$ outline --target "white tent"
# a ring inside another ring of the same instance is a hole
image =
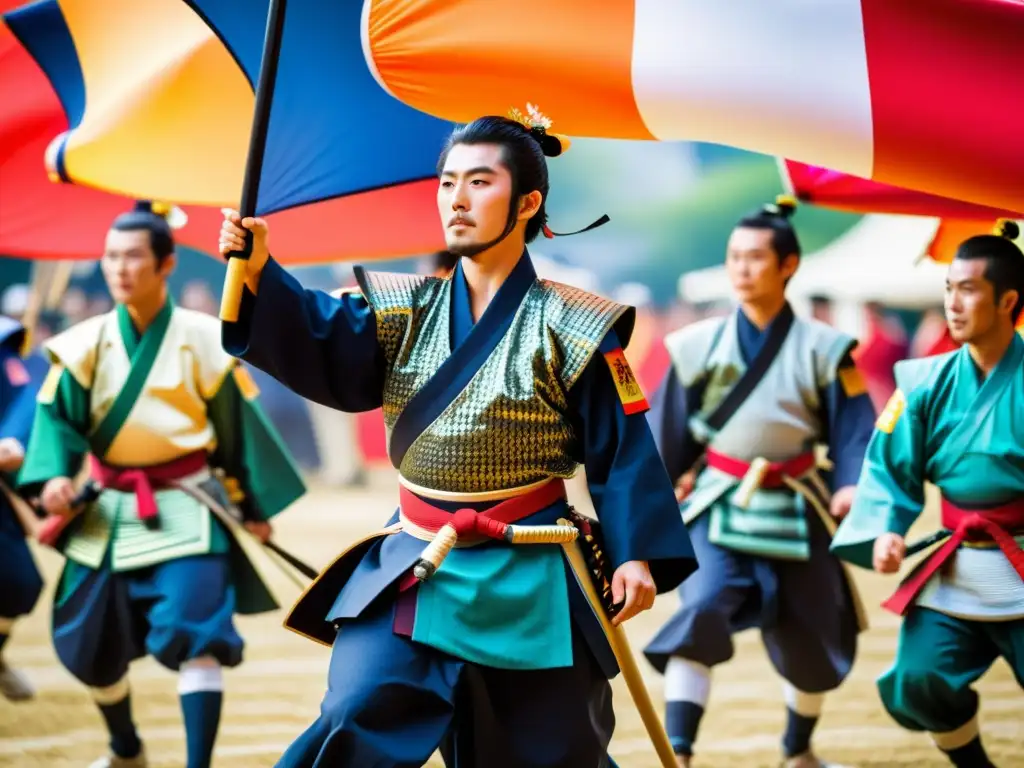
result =
[[[841,237],[819,251],[805,256],[787,291],[792,300],[801,304],[816,295],[827,297],[840,304],[876,301],[893,307],[921,309],[942,303],[946,267],[923,257],[937,230],[939,219],[914,216],[868,215]],[[732,292],[723,266],[685,273],[679,280],[679,293],[684,300],[694,303],[729,301]]]

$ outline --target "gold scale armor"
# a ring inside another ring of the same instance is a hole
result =
[[[519,488],[553,478],[572,477],[582,451],[567,415],[567,394],[613,326],[618,326],[621,345],[626,346],[635,315],[633,309],[563,284],[537,279],[527,291],[510,328],[466,387],[410,446],[398,469],[405,480],[424,489],[469,494]],[[382,411],[389,432],[412,397],[436,372],[451,353],[449,331],[452,278],[360,272],[362,293],[376,316],[378,338],[388,363]]]

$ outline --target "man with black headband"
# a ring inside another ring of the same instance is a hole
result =
[[[270,533],[268,520],[301,496],[305,488],[277,435],[258,406],[252,378],[219,345],[217,320],[199,312],[176,307],[167,292],[167,280],[175,265],[174,242],[168,221],[147,202],[116,219],[108,233],[100,267],[116,305],[113,311],[79,323],[43,344],[52,366],[41,389],[19,483],[25,494],[37,495],[49,516],[39,537],[68,559],[55,596],[52,637],[59,661],[90,690],[110,733],[110,754],[93,763],[93,768],[138,768],[147,762],[132,716],[128,670],[130,662],[147,654],[178,674],[178,686],[185,725],[188,768],[209,768],[222,707],[222,666],[235,667],[242,661],[243,641],[234,627],[233,615],[265,612],[279,607],[242,548],[250,546],[241,524],[265,541]],[[74,481],[88,453],[90,478],[99,495],[86,504]]]
[[[726,269],[740,305],[731,315],[697,322],[670,334],[665,341],[672,363],[648,417],[670,476],[680,479],[681,510],[701,567],[680,589],[681,608],[644,650],[650,662],[666,676],[666,726],[682,766],[690,766],[700,722],[708,699],[712,668],[732,658],[734,632],[759,627],[773,666],[783,679],[788,718],[782,744],[786,767],[807,768],[824,765],[811,750],[811,737],[827,693],[840,685],[851,669],[863,617],[856,594],[839,561],[829,553],[830,533],[849,508],[875,415],[862,379],[850,356],[855,340],[819,321],[795,317],[784,288],[799,266],[800,246],[790,221],[796,201],[782,198],[741,219],[731,234],[726,252]],[[818,447],[827,446],[832,469],[825,473],[819,466]]]
[[[240,249],[247,229],[255,239],[239,322],[224,324],[225,348],[278,378],[300,394],[344,411],[383,408],[392,462],[400,474],[400,508],[383,529],[344,553],[294,607],[286,626],[334,649],[320,718],[288,749],[278,765],[294,768],[392,768],[424,765],[444,739],[448,765],[506,768],[609,767],[608,746],[614,722],[608,679],[619,670],[568,548],[578,529],[558,522],[572,517],[563,483],[583,463],[603,537],[616,625],[651,607],[657,592],[675,588],[695,567],[692,551],[645,419],[646,403],[622,353],[632,330],[634,310],[571,287],[537,278],[526,245],[542,232],[548,235],[545,208],[549,185],[545,156],[559,155],[568,142],[549,132],[547,119],[532,109],[528,117],[483,117],[453,132],[439,160],[437,201],[449,252],[461,257],[448,278],[356,272],[361,291],[336,297],[303,289],[269,256],[266,223],[227,211],[220,244],[222,254]]]
[[[1012,241],[1020,234],[1016,222],[1002,221],[995,234],[972,237],[961,243],[946,276],[945,311],[952,340],[963,345],[959,350],[926,358],[902,361],[895,366],[897,389],[883,412],[869,446],[854,505],[835,536],[831,551],[852,563],[884,573],[897,573],[908,552],[904,537],[924,508],[926,479],[940,490],[942,531],[924,542],[942,543],[917,564],[884,606],[903,618],[895,664],[877,682],[886,711],[904,728],[929,734],[951,763],[962,768],[992,767],[981,741],[978,720],[979,696],[971,686],[1002,656],[1024,689],[1024,361],[1024,339],[1013,331],[1024,310],[1024,254]]]

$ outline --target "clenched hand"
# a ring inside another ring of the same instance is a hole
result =
[[[625,598],[625,603],[612,620],[613,625],[619,625],[643,611],[650,609],[654,603],[656,595],[656,587],[647,562],[641,561],[628,561],[617,567],[612,579],[612,599],[615,604],[620,604]]]
[[[269,258],[269,227],[265,219],[249,217],[242,218],[238,212],[230,209],[221,209],[225,217],[220,233],[219,251],[222,256],[244,250],[246,230],[251,231],[253,235],[253,245],[251,255],[246,261],[246,284],[253,293],[257,292],[261,273]]]
[[[905,556],[906,549],[904,538],[898,534],[887,533],[878,537],[875,541],[873,551],[873,565],[876,571],[883,573],[894,573],[898,571]]]
[[[68,477],[57,477],[50,480],[44,485],[40,498],[41,505],[48,514],[68,516],[73,513],[72,504],[77,494],[73,483]]]
[[[24,449],[19,441],[15,438],[11,437],[0,439],[0,471],[7,472],[14,472],[20,468],[24,459]]]

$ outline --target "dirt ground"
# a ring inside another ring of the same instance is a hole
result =
[[[226,673],[227,696],[214,765],[222,768],[272,766],[285,747],[316,717],[325,682],[329,651],[282,629],[282,612],[238,620],[247,644],[245,664]],[[50,551],[37,551],[49,587],[34,614],[18,626],[5,652],[9,662],[29,674],[40,691],[37,700],[16,706],[0,699],[0,765],[22,768],[66,768],[86,766],[106,750],[103,724],[84,690],[56,662],[49,639],[49,606],[61,559]],[[889,666],[895,651],[898,620],[877,608],[895,582],[860,571],[859,584],[871,614],[872,628],[861,636],[858,660],[849,679],[829,700],[814,742],[820,755],[830,760],[861,767],[915,766],[919,768],[946,766],[925,735],[903,732],[885,715],[876,694],[873,680]],[[711,700],[699,743],[699,766],[778,766],[780,733],[784,717],[780,681],[772,671],[755,632],[739,636],[737,657],[715,671]],[[389,473],[378,472],[367,490],[341,492],[316,489],[278,519],[276,540],[315,565],[323,564],[358,535],[374,528],[389,515],[398,496]],[[154,768],[184,766],[184,744],[174,676],[147,658],[134,664],[131,674],[136,719]],[[982,726],[990,753],[1001,768],[1024,765],[1024,696],[1002,661],[981,680]],[[611,752],[622,768],[655,768],[658,764],[621,679],[614,682],[618,725]],[[659,598],[654,609],[629,623],[628,635],[637,652],[678,604],[674,593]],[[276,573],[271,581],[286,606],[298,596],[298,588]],[[663,681],[641,658],[640,665],[660,709]],[[924,520],[917,531],[928,529]]]

